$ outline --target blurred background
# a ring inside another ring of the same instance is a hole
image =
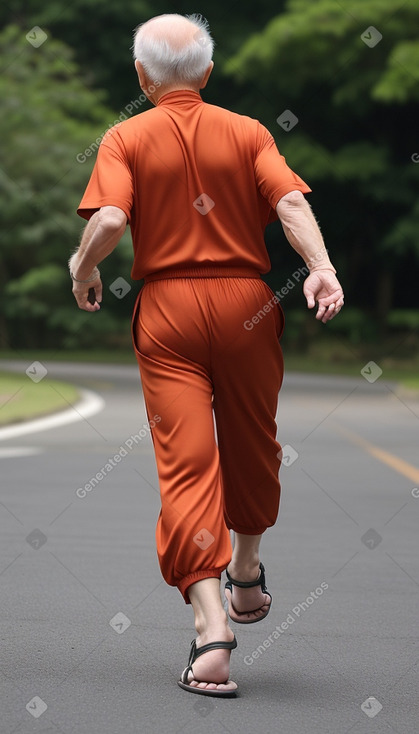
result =
[[[358,374],[366,359],[374,359],[388,375],[418,386],[419,344],[418,274],[419,176],[418,106],[419,98],[419,1],[355,0],[340,3],[335,0],[241,0],[202,0],[197,6],[180,0],[175,4],[153,0],[119,0],[118,4],[91,0],[48,0],[9,0],[0,7],[1,99],[0,135],[3,152],[0,166],[1,268],[0,343],[3,357],[23,357],[35,350],[38,357],[132,360],[130,317],[136,294],[143,283],[130,281],[132,250],[129,229],[115,252],[101,266],[105,290],[103,309],[93,316],[77,310],[71,291],[66,261],[78,243],[84,223],[75,213],[92,169],[99,140],[110,126],[149,107],[141,98],[131,52],[133,29],[148,18],[164,12],[201,13],[207,18],[216,43],[214,73],[203,95],[204,100],[261,120],[271,132],[288,163],[314,190],[309,198],[346,294],[346,305],[339,317],[325,327],[306,308],[301,286],[292,275],[303,263],[286,241],[279,222],[269,226],[265,235],[273,269],[263,277],[273,289],[280,289],[291,279],[295,285],[281,301],[287,323],[283,340],[288,368]],[[108,288],[118,278],[124,278],[132,287],[123,297]],[[292,123],[282,124],[284,111]]]

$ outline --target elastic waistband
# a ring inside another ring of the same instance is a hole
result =
[[[170,278],[187,278],[234,277],[261,278],[261,274],[253,268],[237,267],[209,266],[201,266],[203,267],[175,268],[167,269],[155,272],[144,276],[144,282],[146,283],[158,280]]]

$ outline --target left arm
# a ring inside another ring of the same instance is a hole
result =
[[[318,303],[317,319],[325,323],[339,312],[344,302],[342,287],[336,277],[336,271],[329,259],[320,230],[310,207],[303,194],[311,192],[310,187],[296,174],[289,168],[284,157],[279,152],[273,137],[265,127],[258,122],[256,140],[255,177],[259,191],[276,212],[282,224],[286,237],[291,245],[303,258],[310,273],[304,284],[304,293],[306,297],[308,308],[313,308]]]
[[[318,303],[317,319],[325,323],[338,314],[344,304],[344,296],[341,285],[336,277],[336,271],[329,258],[321,233],[310,206],[301,192],[296,190],[283,196],[275,208],[280,219],[286,236],[290,244],[303,258],[310,273],[304,283],[303,290],[307,300],[308,308],[313,308]]]
[[[125,212],[117,206],[104,206],[94,213],[88,222],[83,233],[80,245],[69,261],[69,266],[73,279],[73,293],[80,309],[92,312],[99,310],[102,297],[102,285],[99,271],[97,267],[98,263],[105,259],[115,248],[125,231],[127,220]],[[90,288],[94,288],[96,300],[93,305],[88,300],[88,293]]]

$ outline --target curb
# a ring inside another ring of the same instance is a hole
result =
[[[41,432],[62,426],[88,418],[98,413],[104,409],[105,405],[105,400],[98,394],[90,390],[80,389],[81,399],[75,405],[70,408],[51,415],[36,419],[32,419],[25,422],[0,428],[0,441],[5,441],[20,436]]]

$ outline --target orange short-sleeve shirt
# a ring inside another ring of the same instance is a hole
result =
[[[134,252],[134,259],[131,276],[135,279],[169,268],[207,267],[216,266],[253,268],[262,274],[268,272],[271,267],[264,240],[264,231],[267,224],[277,218],[275,207],[281,197],[292,190],[311,191],[305,182],[289,168],[269,131],[256,120],[204,102],[199,94],[191,90],[181,90],[168,93],[159,99],[157,106],[116,125],[107,132],[100,145],[95,165],[77,213],[87,219],[102,206],[113,205],[123,209],[130,223]]]

